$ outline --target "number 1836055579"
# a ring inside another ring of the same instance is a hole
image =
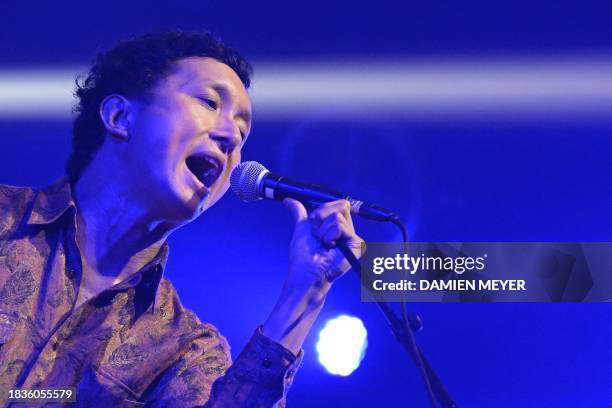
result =
[[[10,389],[2,393],[2,400],[14,402],[37,401],[41,402],[43,401],[76,402],[76,394],[74,388],[39,388],[35,389],[15,388],[14,389]]]

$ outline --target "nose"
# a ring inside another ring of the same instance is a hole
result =
[[[210,138],[217,143],[220,149],[223,153],[228,154],[231,152],[241,143],[242,139],[238,128],[233,121],[220,119],[217,124],[210,134]]]

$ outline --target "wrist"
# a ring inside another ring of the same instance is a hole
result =
[[[305,276],[302,274],[292,274],[290,273],[283,286],[283,293],[291,296],[292,297],[298,297],[305,298],[309,300],[313,300],[315,299],[323,301],[331,288],[332,284],[325,276]]]
[[[331,284],[325,280],[311,279],[293,276],[288,278],[285,282],[279,298],[272,312],[263,326],[263,334],[282,345],[297,355],[306,336],[323,305]]]

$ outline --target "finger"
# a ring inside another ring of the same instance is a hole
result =
[[[333,247],[344,235],[345,231],[343,231],[343,227],[337,224],[334,224],[322,235],[321,240],[326,244]]]
[[[321,223],[317,225],[313,223],[313,230],[316,237],[322,238],[332,226],[339,224],[348,224],[344,216],[338,212],[329,214],[326,219],[324,219]]]
[[[305,208],[302,203],[296,200],[290,198],[286,198],[282,201],[283,205],[289,209],[296,224],[308,219],[308,214]]]
[[[340,212],[347,216],[349,215],[351,210],[350,203],[346,199],[337,200],[325,203],[319,206],[315,212],[317,217],[325,218],[334,212]]]
[[[348,223],[342,216],[337,223],[330,217],[325,223],[318,228],[315,234],[327,247],[334,247],[339,240],[343,240],[349,248],[351,248],[357,257],[361,257],[365,251],[365,246],[364,248],[365,241],[361,237],[357,235],[353,227],[348,225]]]
[[[318,237],[327,244],[335,244],[336,241],[341,240],[345,240],[350,241],[356,234],[352,227],[348,223],[344,216],[338,213],[335,213],[328,218],[317,230],[316,235]]]
[[[336,246],[339,242],[343,242],[353,253],[357,258],[361,258],[361,257],[365,251],[365,243],[362,238],[357,235],[353,232],[348,230],[345,225],[334,225],[329,229],[327,230],[320,240],[328,249],[337,247]]]
[[[338,200],[326,203],[325,203],[320,206],[314,211],[310,214],[310,218],[315,225],[321,225],[331,214],[336,213],[341,213],[349,223],[352,226],[351,208],[349,202],[346,200]]]

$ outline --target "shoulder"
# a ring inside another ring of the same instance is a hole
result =
[[[17,231],[23,221],[33,225],[45,225],[54,222],[70,207],[75,205],[72,196],[71,187],[66,177],[62,177],[50,185],[40,188],[0,185],[0,240],[10,238],[11,234]]]
[[[31,206],[33,200],[37,193],[37,189],[30,187],[20,186],[16,186],[0,184],[0,239],[6,237],[15,230],[22,220]]]
[[[5,206],[9,206],[19,204],[23,200],[32,199],[35,195],[38,189],[32,187],[26,186],[17,186],[5,184],[0,184],[0,205]]]
[[[11,203],[17,200],[21,197],[33,197],[37,190],[38,189],[28,186],[19,186],[4,184],[0,184],[0,203]]]

